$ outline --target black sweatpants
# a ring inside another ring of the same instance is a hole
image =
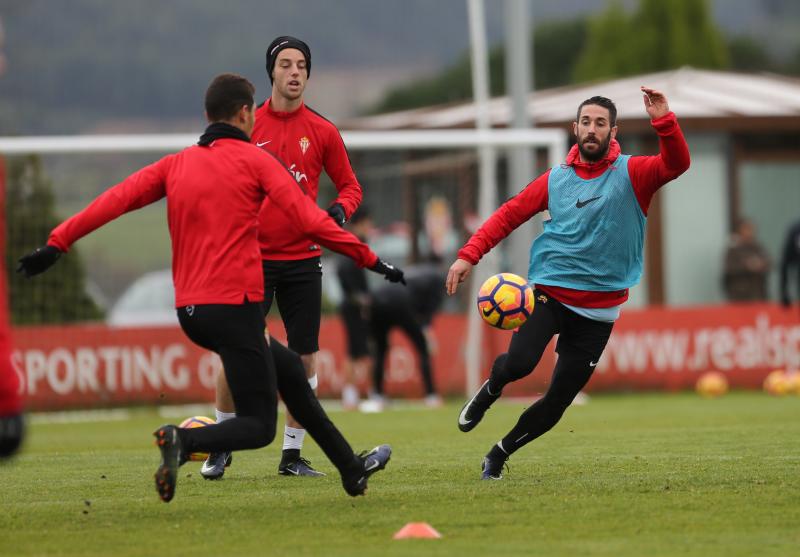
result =
[[[261,303],[246,303],[242,305],[224,305],[220,304],[188,306],[177,309],[181,326],[189,338],[201,347],[214,351],[220,356],[236,409],[236,417],[220,423],[200,428],[180,429],[181,441],[186,452],[218,452],[257,448],[269,444],[275,437],[277,414],[277,392],[279,392],[291,414],[300,422],[343,476],[360,473],[361,465],[351,447],[325,413],[310,387],[299,355],[274,340],[268,345],[264,336],[264,320]]]
[[[530,374],[538,363],[546,347],[555,334],[559,334],[556,349],[558,356],[549,386],[544,396],[523,412],[515,426],[501,441],[503,451],[510,454],[550,430],[560,419],[568,406],[589,380],[609,339],[613,323],[596,321],[579,315],[537,289],[535,293],[536,304],[533,314],[512,337],[507,353],[502,354],[495,359],[489,381],[489,392],[498,393],[507,384]]]
[[[423,331],[411,307],[395,305],[386,306],[373,302],[369,326],[375,345],[375,356],[373,366],[373,382],[375,393],[383,394],[383,387],[385,367],[385,360],[388,353],[388,337],[392,328],[397,327],[403,330],[415,348],[419,359],[419,363],[426,394],[430,395],[435,393],[432,376],[431,360],[428,345]]]

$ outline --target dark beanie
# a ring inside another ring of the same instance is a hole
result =
[[[272,75],[278,54],[283,50],[287,48],[291,48],[296,49],[302,52],[305,58],[307,76],[310,76],[311,60],[310,47],[304,42],[296,38],[289,36],[281,36],[272,41],[267,50],[266,55],[266,70],[271,82],[274,80]]]

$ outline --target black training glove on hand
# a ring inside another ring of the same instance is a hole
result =
[[[10,457],[19,447],[22,441],[24,429],[24,423],[21,415],[0,417],[0,458]]]
[[[23,273],[28,278],[41,273],[45,271],[55,263],[61,255],[61,251],[51,245],[47,245],[37,249],[31,253],[20,258],[17,273]]]
[[[327,210],[328,215],[341,227],[343,227],[347,220],[345,211],[342,205],[338,203],[333,203]]]
[[[404,278],[404,274],[402,270],[385,261],[379,259],[374,266],[370,267],[371,271],[384,275],[385,279],[391,282],[395,283],[399,282],[406,286],[406,282]]]
[[[787,308],[791,306],[791,301],[789,296],[787,292],[785,292],[781,294],[781,303],[783,307]]]

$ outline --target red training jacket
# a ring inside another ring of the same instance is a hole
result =
[[[19,390],[19,378],[11,363],[11,350],[10,327],[8,304],[8,291],[6,279],[5,262],[5,170],[2,158],[0,158],[0,417],[16,415],[22,411],[22,400]]]
[[[659,137],[660,154],[653,156],[632,156],[628,162],[628,171],[635,194],[643,213],[647,214],[652,197],[658,189],[687,170],[690,164],[690,156],[687,144],[674,113],[670,112],[664,116],[651,122]],[[546,172],[527,185],[524,190],[504,203],[473,235],[458,253],[458,257],[474,265],[488,252],[515,229],[536,214],[548,209],[548,181],[550,170]],[[624,303],[628,297],[628,290],[609,292],[591,292],[553,286],[537,285],[535,286],[561,302],[578,307],[595,308],[613,307]],[[617,158],[622,150],[616,140],[612,140],[606,158],[594,163],[581,162],[577,144],[573,146],[566,159],[566,164],[574,167],[576,174],[586,180],[600,176]]]
[[[266,195],[281,214],[293,222],[307,236],[331,249],[351,257],[362,267],[375,265],[378,257],[352,234],[339,228],[332,219],[305,196],[280,162],[244,140],[224,138],[205,146],[196,145],[162,159],[138,171],[102,194],[83,210],[58,226],[51,234],[47,243],[63,251],[80,238],[120,215],[167,197],[168,221],[172,244],[172,267],[176,296],[176,307],[205,304],[239,304],[264,300],[263,274],[258,239],[258,214]]]
[[[297,110],[290,112],[273,111],[268,100],[256,110],[256,121],[251,140],[258,147],[271,153],[283,161],[307,196],[316,204],[318,193],[318,183],[323,167],[339,192],[335,202],[341,204],[348,218],[355,212],[362,199],[362,190],[353,172],[345,146],[338,130],[331,122],[303,104]],[[322,255],[319,246],[295,227],[288,216],[269,197],[265,202],[259,217],[261,250],[262,258],[272,260],[300,260]]]

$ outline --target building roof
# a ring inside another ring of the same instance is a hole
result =
[[[537,127],[563,126],[575,120],[575,111],[582,101],[598,94],[613,99],[618,109],[618,119],[628,128],[644,128],[648,122],[639,87],[645,85],[664,92],[672,110],[679,116],[683,128],[747,130],[760,129],[800,129],[800,79],[772,74],[750,74],[685,68],[612,80],[536,91],[529,96],[528,109]],[[466,103],[429,107],[368,117],[352,120],[347,127],[366,130],[468,128],[475,127],[475,104]],[[507,127],[511,116],[511,106],[508,97],[495,97],[489,102],[490,119],[494,127]]]

